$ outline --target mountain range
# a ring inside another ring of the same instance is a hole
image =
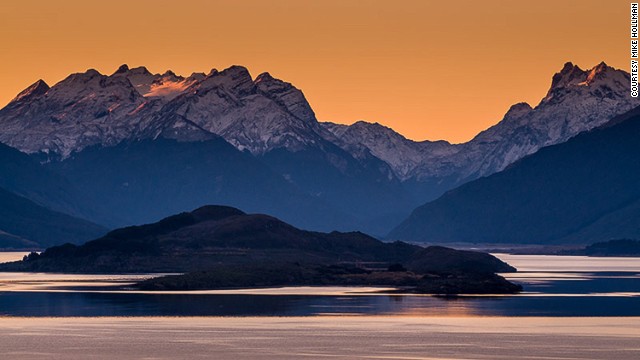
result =
[[[153,74],[143,67],[130,68],[124,64],[109,76],[94,70],[73,74],[51,87],[41,79],[24,90],[0,111],[0,142],[18,150],[30,165],[22,169],[27,182],[0,179],[0,187],[43,207],[110,228],[153,221],[168,215],[211,203],[236,206],[246,211],[272,214],[294,225],[311,230],[361,230],[381,236],[404,219],[415,208],[457,186],[498,171],[545,146],[560,143],[600,125],[640,104],[629,96],[629,74],[602,63],[587,71],[568,62],[552,79],[548,93],[535,108],[523,103],[514,105],[500,122],[464,144],[451,144],[445,141],[413,141],[382,125],[360,121],[350,126],[319,121],[301,90],[264,72],[253,79],[246,68],[239,66],[181,77],[172,72]],[[0,167],[13,161],[0,152]]]
[[[545,97],[534,107],[526,103],[512,105],[500,122],[475,136],[472,140],[461,144],[451,144],[445,141],[411,141],[386,126],[361,121],[349,126],[330,123],[325,124],[342,142],[342,146],[356,156],[361,153],[369,153],[385,161],[407,188],[418,194],[422,202],[434,199],[446,191],[468,181],[498,172],[517,160],[535,152],[543,147],[563,142],[580,133],[598,126],[640,104],[638,100],[629,96],[629,74],[622,70],[614,69],[603,62],[588,70],[583,70],[568,61],[552,78],[551,85]]]
[[[503,171],[465,184],[414,210],[410,217],[390,233],[390,238],[433,243],[461,242],[468,243],[553,244],[584,244],[613,239],[640,238],[640,189],[638,185],[640,178],[640,106],[595,129],[578,135],[564,143],[546,147],[516,162]]]

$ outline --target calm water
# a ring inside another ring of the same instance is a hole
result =
[[[494,296],[447,298],[409,295],[388,295],[370,292],[376,289],[330,288],[292,288],[251,290],[156,293],[135,291],[127,288],[128,284],[151,275],[131,276],[96,276],[92,275],[0,273],[0,315],[15,316],[301,316],[354,314],[369,315],[469,316],[640,316],[640,258],[602,258],[543,256],[496,255],[518,268],[521,272],[504,276],[523,285],[526,292],[513,296]]]
[[[266,359],[280,360],[315,359],[412,359],[435,360],[471,359],[534,360],[548,359],[561,360],[639,360],[640,320],[634,317],[618,318],[609,317],[587,318],[489,317],[341,316],[317,316],[312,317],[144,317],[0,318],[0,348],[4,359],[62,359],[69,360],[100,359],[224,359],[243,360]]]
[[[22,260],[25,255],[30,254],[27,252],[0,252],[0,263],[6,262],[10,262],[20,260]]]

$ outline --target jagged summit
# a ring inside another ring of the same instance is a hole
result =
[[[200,77],[190,77],[186,79],[170,70],[165,71],[163,74],[152,74],[146,67],[142,66],[131,69],[124,63],[111,77],[123,77],[129,80],[136,89],[140,95],[153,99],[159,100],[166,102],[178,96],[190,86],[204,78],[204,76]]]
[[[174,113],[182,117],[179,122],[186,118],[193,124],[207,131],[221,136],[240,150],[247,150],[254,154],[262,154],[277,148],[301,149],[308,145],[325,141],[321,134],[325,131],[318,123],[312,110],[301,91],[288,83],[263,74],[254,80],[251,76],[247,68],[235,65],[221,71],[213,71],[202,80],[191,85],[183,95],[168,105]],[[179,124],[171,124],[170,128],[183,127]]]
[[[248,69],[246,67],[239,65],[232,65],[227,68],[220,71],[216,69],[212,69],[210,73],[206,78],[221,77],[229,78],[229,79],[242,81],[248,79],[253,80]]]
[[[55,154],[62,157],[67,157],[74,151],[96,144],[106,145],[115,144],[131,136],[131,128],[124,119],[144,102],[144,98],[138,93],[130,81],[121,76],[105,76],[92,68],[85,72],[72,74],[45,91],[47,87],[43,83],[38,86],[40,95],[28,100],[24,99],[0,111],[0,125],[3,130],[0,134],[0,141],[28,153],[41,152]]]
[[[114,72],[114,76],[116,74],[120,74],[128,72],[130,70],[128,65],[127,64],[123,64]]]
[[[515,104],[511,106],[507,112],[504,117],[506,118],[509,117],[516,117],[521,116],[534,109],[527,103],[525,102],[521,102]]]
[[[242,96],[246,95],[255,90],[252,78],[247,68],[242,66],[234,65],[221,71],[214,69],[212,69],[210,73],[196,85],[198,91],[209,91],[216,88],[223,88],[237,95]]]
[[[408,140],[390,129],[373,124],[357,122],[350,126],[322,123],[326,128],[342,141],[342,147],[356,154],[362,153],[364,148],[391,165],[398,177],[405,180],[454,179],[454,183],[462,182],[499,171],[515,161],[536,151],[541,147],[563,142],[579,133],[601,125],[615,116],[640,105],[640,101],[629,96],[629,74],[622,70],[614,69],[603,62],[586,71],[568,61],[553,77],[547,94],[535,108],[526,103],[512,105],[499,123],[482,132],[469,142],[456,145],[429,142],[421,143]]]
[[[574,70],[581,71],[582,71],[578,66],[574,64],[570,61],[569,61],[564,64],[562,69],[561,70],[558,74],[565,74],[573,72]]]
[[[256,84],[263,81],[270,81],[274,80],[273,76],[268,72],[263,72],[256,77],[255,82]]]
[[[615,69],[602,62],[590,69],[584,70],[568,61],[560,71],[553,76],[548,93],[534,109],[517,104],[509,110],[501,122],[481,133],[465,146],[473,148],[472,152],[492,155],[475,158],[470,158],[465,173],[468,177],[484,176],[503,169],[518,159],[535,152],[542,147],[563,142],[580,133],[601,125],[615,116],[640,105],[640,101],[629,96],[630,87],[629,74],[622,70]]]
[[[151,74],[146,67],[142,66],[131,68],[126,64],[122,64],[111,76],[113,76],[125,74]]]
[[[28,101],[34,98],[45,94],[50,88],[48,84],[44,80],[40,79],[34,83],[18,94],[11,102],[12,103],[22,101]]]
[[[301,90],[267,72],[261,73],[254,79],[246,67],[235,65],[221,71],[213,69],[207,74],[196,72],[185,78],[170,70],[154,74],[142,66],[131,68],[124,63],[110,77],[92,69],[72,75],[50,88],[43,82],[37,82],[19,94],[10,106],[0,113],[1,141],[27,152],[53,152],[65,156],[94,144],[113,144],[126,139],[152,137],[167,134],[189,140],[208,138],[203,132],[222,137],[240,150],[247,150],[254,154],[262,154],[281,147],[296,150],[329,142],[337,145],[357,158],[374,156],[386,162],[400,179],[424,179],[436,177],[467,179],[492,173],[541,147],[563,141],[582,131],[598,126],[613,116],[628,110],[638,102],[628,96],[629,75],[602,62],[590,69],[584,70],[569,61],[553,76],[548,93],[535,108],[525,103],[514,104],[507,112],[501,122],[464,144],[452,145],[446,142],[415,142],[382,125],[359,122],[349,126],[318,122],[315,113]]]
[[[198,81],[202,81],[208,75],[202,72],[193,72],[187,79],[195,80]]]
[[[406,138],[392,129],[379,123],[372,123],[360,120],[351,125],[345,125],[325,122],[321,124],[337,137],[339,145],[359,158],[368,153],[382,160],[388,164],[399,179],[408,180],[416,175],[415,170],[419,168],[421,164],[428,163],[436,168],[438,156],[450,155],[456,151],[456,147],[445,141],[438,141],[434,142],[428,141],[417,142]]]
[[[307,146],[324,146],[326,130],[318,124],[314,113],[302,92],[291,84],[264,73],[254,80],[246,67],[235,65],[221,71],[213,69],[209,74],[195,73],[186,78],[171,71],[153,74],[144,67],[131,68],[124,63],[112,75],[104,75],[93,69],[70,75],[49,89],[45,84],[38,83],[18,96],[24,100],[25,96],[44,95],[41,102],[27,106],[14,105],[12,111],[5,111],[0,116],[0,124],[4,131],[0,136],[0,140],[29,153],[41,152],[58,154],[64,158],[91,145],[113,145],[128,139],[155,138],[161,134],[183,141],[194,141],[213,136],[221,136],[237,148],[256,154],[261,154],[277,148],[301,149]]]
[[[603,61],[589,70],[584,70],[568,61],[561,70],[553,76],[550,88],[546,96],[542,99],[541,104],[550,103],[556,103],[563,100],[566,94],[572,93],[582,96],[583,91],[592,92],[596,97],[618,98],[625,95],[625,89],[629,87],[629,74],[622,70],[617,70],[609,66]]]
[[[615,72],[615,69],[609,66],[603,61],[595,67],[590,70],[587,76],[587,80],[583,84],[590,85],[598,80],[604,79],[607,72]]]
[[[600,72],[604,70],[609,69],[616,70],[608,65],[607,65],[605,61],[602,61],[591,70],[594,70],[598,72]]]
[[[163,134],[185,141],[221,136],[239,149],[261,154],[277,148],[301,149],[307,146],[324,146],[326,130],[318,124],[315,114],[302,92],[291,84],[275,78],[268,74],[262,74],[254,80],[246,67],[235,65],[221,71],[213,69],[209,74],[195,73],[186,78],[168,70],[161,74],[149,72],[145,67],[131,68],[124,63],[112,75],[104,75],[93,69],[70,75],[49,89],[46,84],[37,83],[19,95],[20,104],[25,104],[25,96],[41,96],[43,101],[25,106],[14,105],[12,111],[5,110],[0,116],[0,124],[4,131],[0,136],[0,140],[29,153],[41,152],[58,154],[64,158],[91,145],[112,145],[128,139],[153,138]]]
[[[82,73],[76,73],[75,75],[78,77],[90,77],[90,78],[98,76],[102,76],[104,75],[97,70],[92,68],[91,68]]]
[[[576,65],[570,62],[564,64],[562,69],[552,77],[552,82],[549,91],[550,92],[556,89],[565,87],[573,83],[576,83],[582,81],[586,73]]]
[[[261,74],[255,79],[254,83],[259,91],[280,104],[299,119],[313,123],[317,122],[315,114],[302,92],[290,83],[274,78],[267,72]]]
[[[16,101],[0,110],[0,142],[30,154],[44,152],[51,167],[75,166],[78,184],[92,188],[91,192],[104,194],[107,203],[110,191],[121,194],[113,209],[136,208],[127,211],[133,217],[185,204],[185,190],[191,205],[198,205],[204,192],[214,197],[225,196],[222,203],[262,204],[260,210],[267,212],[274,208],[304,222],[312,218],[319,224],[329,220],[335,229],[337,224],[358,223],[358,229],[374,229],[378,234],[417,205],[426,202],[463,183],[501,170],[515,161],[545,146],[562,142],[584,131],[598,126],[640,104],[629,96],[629,74],[601,63],[587,71],[568,63],[551,81],[554,86],[549,97],[534,108],[524,103],[513,105],[501,121],[464,144],[450,144],[444,141],[412,141],[383,124],[359,121],[351,126],[318,122],[303,92],[292,84],[265,73],[253,78],[247,68],[240,66],[184,77],[172,72],[152,73],[143,67],[122,66],[109,76],[93,70],[71,75],[49,88],[43,83],[36,83]],[[162,182],[162,189],[175,189],[173,197],[148,199],[146,190],[155,187],[156,176],[182,179]],[[104,188],[99,164],[106,161],[110,166],[123,165]],[[148,166],[148,171],[134,170]],[[140,151],[141,157],[130,155]]]

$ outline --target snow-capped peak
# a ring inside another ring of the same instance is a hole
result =
[[[233,93],[241,96],[253,92],[255,86],[248,70],[242,66],[234,65],[221,71],[213,69],[207,77],[201,81],[197,88],[200,90],[206,90],[216,88],[223,88]]]
[[[457,151],[455,146],[445,141],[424,141],[418,142],[406,138],[392,129],[376,122],[358,121],[351,125],[345,125],[326,122],[321,124],[338,139],[338,144],[357,158],[362,158],[367,152],[387,163],[399,179],[406,180],[412,177],[416,168],[425,163],[430,163],[434,158],[452,154]],[[433,167],[438,167],[437,162],[432,162]]]
[[[277,148],[296,150],[310,144],[317,144],[325,140],[321,134],[326,132],[317,122],[314,114],[301,91],[290,84],[274,78],[267,74],[262,74],[254,80],[247,69],[241,66],[232,66],[222,71],[213,71],[202,80],[189,87],[184,96],[176,99],[165,106],[165,111],[170,111],[179,117],[175,123],[167,125],[170,129],[175,129],[175,133],[168,136],[179,136],[187,121],[192,125],[209,132],[221,136],[240,150],[247,150],[255,154],[261,154]]]
[[[207,75],[205,73],[201,72],[194,72],[186,79],[193,81],[201,81],[206,78]]]
[[[566,95],[570,93],[579,96],[584,96],[587,91],[597,97],[619,98],[622,96],[626,96],[629,85],[629,74],[624,71],[615,69],[602,62],[589,70],[583,70],[569,62],[564,65],[562,70],[554,75],[551,86],[545,98],[541,101],[541,105],[547,103],[555,104],[563,100]]]
[[[122,64],[114,73],[113,75],[117,74],[121,74],[129,72],[129,66],[126,64]]]
[[[533,110],[533,109],[528,103],[524,102],[520,102],[515,104],[511,106],[507,112],[504,117],[506,118],[519,117],[524,115]]]
[[[150,91],[151,84],[157,77],[157,75],[152,74],[144,67],[140,67],[131,69],[125,64],[118,68],[118,70],[110,77],[122,77],[128,79],[138,92],[139,94],[144,96],[146,94]]]
[[[157,98],[166,102],[178,96],[190,86],[204,78],[199,76],[195,73],[190,77],[185,79],[184,77],[175,74],[173,71],[169,70],[162,74],[153,74],[147,70],[147,68],[143,66],[131,69],[126,64],[122,64],[118,69],[111,77],[123,77],[129,80],[131,83],[142,96],[150,98]]]
[[[481,133],[469,143],[454,145],[445,142],[411,141],[386,126],[359,121],[350,126],[317,122],[315,114],[300,89],[265,72],[253,79],[246,68],[237,65],[221,71],[213,69],[208,74],[194,73],[186,78],[169,71],[153,74],[143,67],[132,68],[123,64],[110,77],[93,70],[71,75],[51,88],[40,81],[21,92],[11,104],[0,111],[0,141],[27,152],[53,152],[65,156],[91,145],[116,143],[123,140],[164,135],[186,141],[197,141],[212,134],[222,137],[239,149],[259,155],[281,147],[294,151],[310,146],[323,146],[331,142],[361,159],[372,155],[387,163],[400,179],[468,179],[493,173],[544,146],[564,141],[638,105],[638,100],[629,97],[629,74],[602,63],[586,71],[571,63],[566,63],[553,78],[547,96],[534,108],[525,103],[514,104],[498,124]]]
[[[185,78],[177,75],[171,71],[168,71],[159,76],[156,75],[152,83],[149,85],[149,89],[143,96],[151,98],[161,98],[166,101],[171,100],[179,95],[192,85],[198,81],[194,78]]]
[[[474,139],[464,144],[452,145],[445,142],[414,142],[381,125],[362,122],[357,122],[349,126],[323,123],[342,143],[342,147],[357,156],[364,149],[389,164],[399,178],[405,180],[411,178],[420,180],[445,178],[450,179],[467,180],[499,171],[515,161],[545,146],[565,141],[581,132],[591,129],[640,104],[639,100],[629,97],[629,76],[626,72],[612,68],[603,62],[588,70],[583,70],[569,61],[553,77],[547,94],[535,109],[526,103],[519,103],[510,107],[502,121],[477,135]]]
[[[586,80],[585,82],[588,86],[589,85],[598,79],[604,77],[606,72],[609,71],[614,71],[616,70],[610,67],[603,61],[595,67],[590,70]]]
[[[466,176],[483,176],[503,169],[508,165],[519,159],[536,151],[542,147],[563,142],[580,133],[601,125],[615,116],[640,105],[640,100],[629,97],[629,73],[610,67],[603,62],[588,70],[584,70],[569,62],[553,76],[550,89],[537,107],[532,109],[527,105],[516,104],[507,113],[501,122],[481,133],[464,146],[468,148],[467,152],[481,154],[481,158],[468,157]]]
[[[23,101],[29,101],[34,98],[45,94],[50,88],[46,82],[40,79],[34,83],[18,94],[11,102],[12,103]]]
[[[315,122],[317,121],[315,114],[302,92],[290,83],[274,78],[267,72],[258,75],[254,82],[256,84],[258,91],[265,95],[284,107],[295,116],[304,121]]]

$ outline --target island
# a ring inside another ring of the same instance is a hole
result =
[[[30,253],[22,261],[0,264],[0,271],[55,272],[72,273],[180,273],[146,280],[136,284],[142,290],[189,290],[289,286],[318,286],[333,285],[394,287],[401,291],[434,294],[509,294],[521,291],[521,286],[508,281],[498,274],[517,270],[488,253],[458,250],[437,246],[423,247],[402,242],[383,242],[361,232],[333,232],[327,233],[301,230],[271,216],[260,214],[248,214],[231,207],[210,205],[169,217],[155,223],[112,230],[104,236],[81,245],[66,244],[49,248],[41,253]]]

